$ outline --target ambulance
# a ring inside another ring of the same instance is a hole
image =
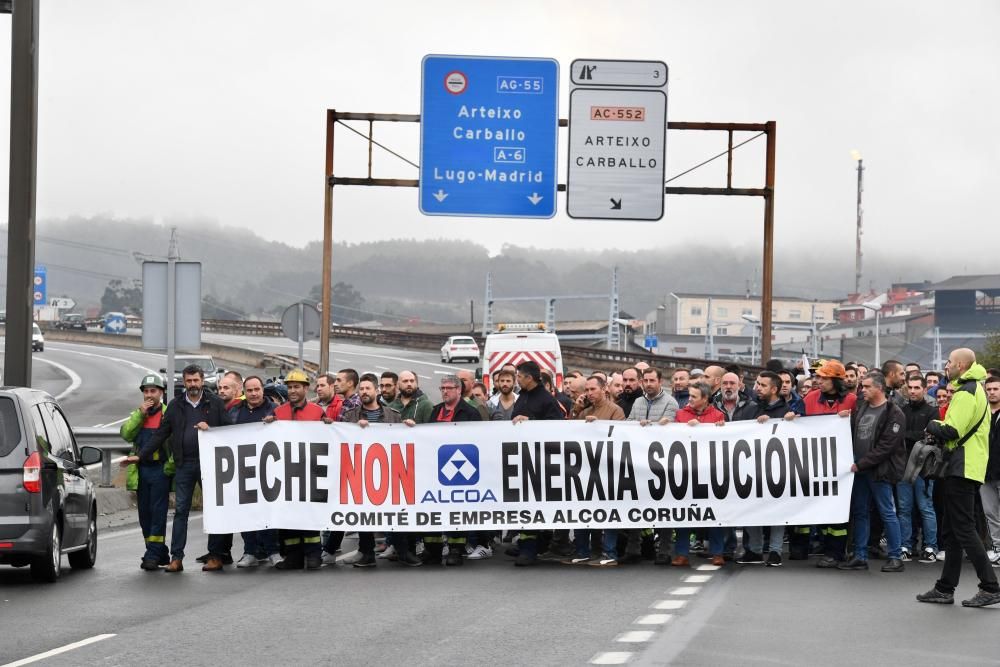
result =
[[[482,354],[482,367],[476,372],[486,386],[488,396],[492,391],[492,373],[507,364],[517,365],[526,361],[534,361],[538,363],[541,370],[550,374],[555,380],[556,386],[561,389],[563,378],[563,366],[560,344],[556,334],[547,330],[543,323],[535,324],[500,324],[495,332],[487,335]]]

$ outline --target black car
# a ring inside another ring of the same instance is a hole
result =
[[[94,485],[88,478],[85,466],[100,462],[103,456],[101,450],[91,447],[78,448],[70,425],[56,401],[46,392],[26,388],[0,387],[0,563],[19,567],[30,566],[32,578],[53,583],[61,574],[62,554],[67,554],[69,563],[75,569],[89,569],[95,565],[97,546],[97,505]]]
[[[55,329],[68,330],[77,330],[86,331],[87,329],[86,323],[82,314],[71,313],[62,316],[62,317],[55,325]]]

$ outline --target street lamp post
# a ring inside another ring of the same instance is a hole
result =
[[[852,159],[857,160],[857,199],[856,222],[856,264],[855,287],[855,293],[860,294],[861,290],[862,266],[862,247],[861,243],[863,214],[862,200],[863,186],[863,173],[864,169],[861,154],[856,150],[851,150]]]
[[[861,305],[866,309],[871,310],[875,313],[875,361],[874,363],[877,368],[881,368],[880,351],[880,313],[882,306],[881,304],[874,302],[865,302]]]
[[[757,347],[757,336],[758,332],[761,328],[760,318],[750,315],[745,314],[741,316],[743,320],[753,325],[752,331],[751,354],[751,365],[756,365]]]

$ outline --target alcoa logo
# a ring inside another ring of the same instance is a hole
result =
[[[438,447],[438,477],[441,484],[447,486],[458,486],[475,485],[479,480],[479,454],[477,446],[472,444],[449,444]]]

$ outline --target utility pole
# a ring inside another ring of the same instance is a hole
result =
[[[176,339],[176,266],[179,256],[176,238],[177,227],[172,227],[167,256],[167,301],[166,334],[167,347],[166,378],[167,390],[166,397],[167,403],[174,398],[174,390]]]
[[[856,264],[855,287],[855,293],[860,294],[861,290],[862,270],[862,243],[861,239],[862,235],[863,209],[862,204],[863,182],[863,161],[859,152],[855,150],[851,154],[857,162],[857,199],[856,222]]]
[[[39,0],[18,0],[0,5],[0,10],[11,13],[11,80],[9,189],[6,310],[4,364],[4,383],[13,386],[30,386],[32,373],[32,339],[36,220],[37,116],[39,31]]]

